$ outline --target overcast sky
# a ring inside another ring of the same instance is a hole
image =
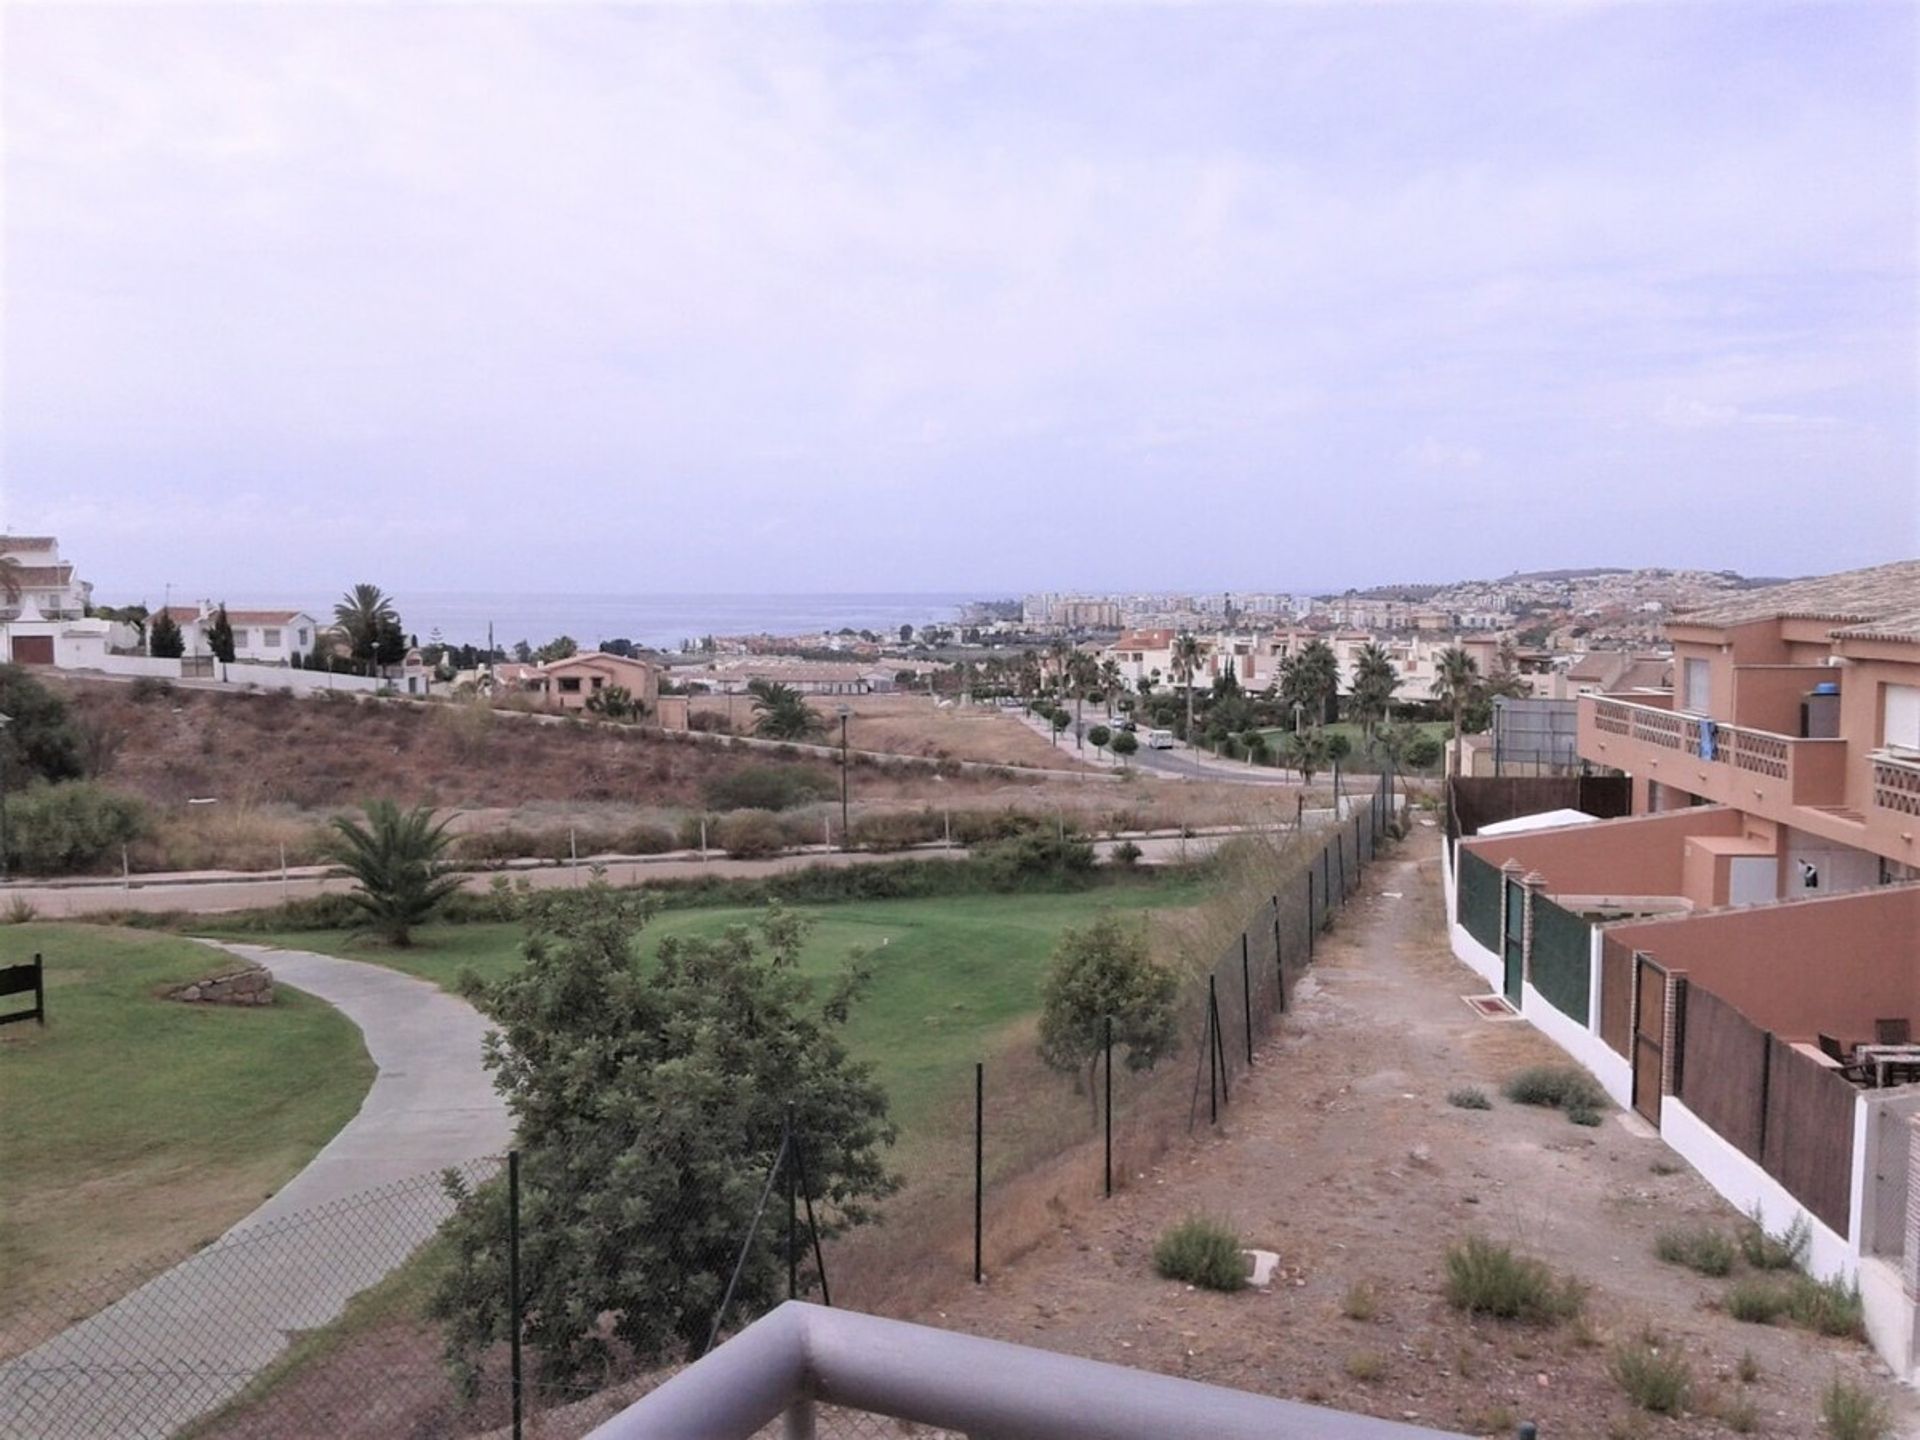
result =
[[[56,534],[103,596],[332,592],[358,578],[419,590],[1005,590],[1084,587],[1311,588],[1591,563],[1694,565],[1801,574],[1920,554],[1916,416],[1916,7],[1904,2],[1778,7],[1746,1],[1664,5],[587,7],[9,7],[5,17],[4,524]]]

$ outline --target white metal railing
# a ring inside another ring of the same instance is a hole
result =
[[[1161,1440],[1170,1436],[1205,1436],[1222,1440],[1435,1440],[1447,1432],[1284,1400],[888,1319],[789,1300],[591,1432],[587,1440],[744,1440],[778,1420],[788,1440],[814,1440],[817,1406],[881,1416],[973,1436],[1020,1436],[1038,1440]]]
[[[1887,753],[1872,756],[1872,792],[1874,805],[1878,808],[1905,815],[1920,815],[1920,760]]]

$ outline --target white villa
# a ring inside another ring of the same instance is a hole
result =
[[[311,653],[320,627],[314,617],[303,612],[286,610],[228,610],[228,619],[234,633],[235,661],[266,664],[290,664],[293,656]],[[202,600],[197,607],[169,606],[163,611],[179,625],[189,658],[211,655],[206,635],[218,606],[212,601]]]
[[[11,620],[30,612],[46,621],[83,618],[89,608],[92,585],[75,578],[73,565],[60,557],[56,538],[43,536],[0,536],[0,564],[11,571],[8,590],[18,594],[0,593],[0,618]]]

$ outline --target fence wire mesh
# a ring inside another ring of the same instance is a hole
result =
[[[312,1436],[340,1440],[538,1434],[548,1440],[583,1435],[702,1351],[710,1324],[724,1337],[792,1293],[818,1299],[823,1269],[835,1302],[888,1314],[914,1310],[922,1283],[943,1287],[970,1270],[976,1232],[990,1267],[1007,1263],[1056,1220],[1061,1196],[1085,1197],[1139,1181],[1161,1154],[1208,1118],[1213,1085],[1221,1108],[1290,1007],[1317,940],[1355,894],[1393,819],[1393,779],[1383,776],[1377,793],[1354,797],[1350,814],[1260,851],[1264,894],[1222,940],[1219,927],[1196,933],[1213,957],[1188,983],[1176,1060],[1136,1072],[1116,1063],[1075,1086],[1043,1068],[1028,1036],[985,1058],[978,1116],[973,1074],[933,1069],[905,1081],[940,1091],[921,1132],[904,1135],[894,1160],[910,1183],[883,1208],[884,1221],[815,1248],[807,1204],[820,1182],[783,1161],[783,1134],[746,1142],[727,1176],[661,1193],[659,1132],[637,1124],[574,1150],[523,1135],[521,1153],[393,1180],[313,1209],[247,1222],[203,1249],[0,1309],[0,1436],[8,1440],[262,1440]],[[573,1295],[555,1277],[603,1271],[653,1320],[645,1343],[629,1343],[603,1309],[606,1293]],[[821,1406],[815,1433],[852,1439],[934,1433],[888,1417]],[[741,1225],[742,1195],[761,1201],[754,1224]],[[644,1234],[620,1231],[621,1214],[644,1216]],[[555,1337],[593,1335],[583,1346]]]

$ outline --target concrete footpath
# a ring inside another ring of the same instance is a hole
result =
[[[360,1028],[378,1073],[356,1116],[285,1187],[210,1246],[0,1369],[0,1436],[10,1440],[95,1440],[99,1437],[164,1437],[221,1406],[277,1358],[298,1334],[337,1320],[351,1297],[383,1278],[431,1237],[453,1208],[437,1176],[442,1167],[463,1166],[469,1175],[489,1173],[511,1141],[511,1120],[482,1063],[483,1018],[470,1005],[426,982],[375,965],[253,945],[222,944],[215,947],[264,964],[276,979],[331,1003]]]

